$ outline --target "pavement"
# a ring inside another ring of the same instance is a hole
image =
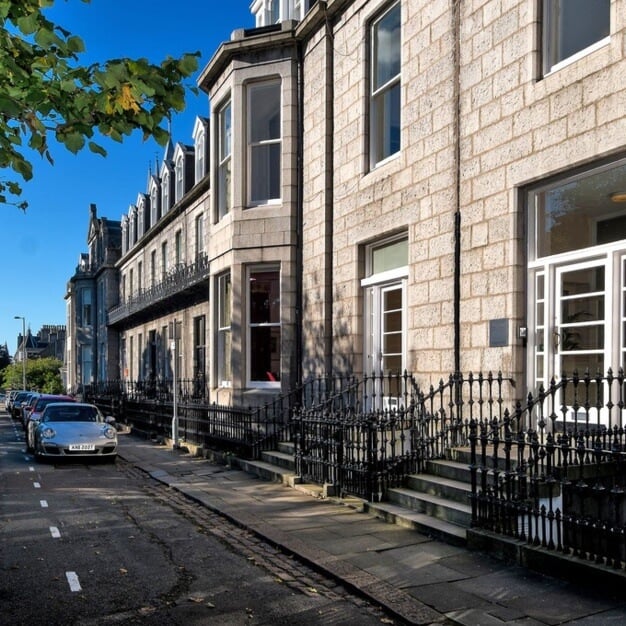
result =
[[[626,623],[626,583],[620,594],[590,586],[589,578],[574,584],[498,560],[486,554],[447,544],[410,529],[391,524],[363,511],[350,499],[320,498],[290,486],[261,479],[236,467],[235,463],[225,465],[168,445],[129,434],[119,438],[119,456],[148,473],[151,477],[227,518],[358,594],[385,608],[397,624],[456,624],[469,626],[516,625],[605,625]]]

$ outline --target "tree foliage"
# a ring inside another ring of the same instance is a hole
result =
[[[173,111],[182,111],[185,106],[185,80],[196,70],[198,53],[185,54],[179,59],[168,57],[157,66],[144,58],[136,59],[121,58],[83,66],[78,61],[85,49],[84,40],[45,18],[45,10],[53,6],[55,0],[0,0],[0,168],[4,171],[13,170],[8,179],[0,175],[0,203],[13,204],[25,210],[27,203],[19,200],[23,188],[14,175],[26,182],[33,177],[33,168],[26,149],[34,150],[53,164],[50,142],[54,139],[74,154],[86,147],[93,152],[105,156],[106,152],[99,138],[109,138],[119,142],[136,130],[140,131],[145,139],[153,136],[162,146],[168,141],[168,130],[164,125]]]
[[[26,384],[27,388],[44,393],[62,393],[64,390],[61,375],[62,362],[57,359],[49,357],[38,359],[31,359],[26,361]],[[21,389],[23,382],[23,375],[22,362],[9,365],[0,372],[0,386],[9,389]]]

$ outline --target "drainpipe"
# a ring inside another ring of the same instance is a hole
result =
[[[334,38],[327,14],[326,21],[326,37],[328,44],[326,48],[326,73],[325,77],[327,89],[325,111],[325,139],[326,143],[325,150],[327,161],[325,176],[326,197],[325,201],[325,230],[324,235],[326,242],[325,277],[324,275],[325,289],[324,321],[325,325],[324,350],[326,357],[326,373],[334,375],[333,328],[333,282],[334,278],[333,265],[334,230],[334,213],[333,209],[334,201]]]
[[[460,195],[460,105],[460,4],[460,0],[452,0],[453,61],[454,69],[454,94],[453,98],[454,108],[454,177],[455,193],[454,238],[454,292],[453,296],[454,336],[454,362],[455,376],[459,377],[461,365],[460,344],[460,306],[461,294],[460,290],[461,280],[461,218]]]
[[[302,42],[298,39],[297,44],[297,127],[296,134],[297,138],[296,155],[297,164],[296,168],[297,174],[296,211],[296,246],[295,255],[296,289],[295,330],[296,385],[298,386],[302,383],[303,375],[303,366],[302,362],[303,352],[303,334],[302,330],[303,316],[303,192],[304,175],[303,170],[303,148],[304,100],[303,59]]]

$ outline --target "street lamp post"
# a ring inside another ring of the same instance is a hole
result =
[[[26,361],[27,357],[26,344],[26,326],[25,317],[21,316],[14,316],[14,319],[22,319],[22,389],[26,391]]]

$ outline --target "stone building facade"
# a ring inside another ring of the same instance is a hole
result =
[[[626,0],[598,0],[593,4],[563,0],[434,0],[425,4],[403,0],[332,0],[316,2],[258,0],[251,5],[257,27],[238,30],[219,47],[197,81],[209,97],[210,109],[202,146],[205,177],[178,197],[173,181],[184,181],[177,167],[190,155],[183,146],[167,157],[152,184],[177,199],[168,222],[165,212],[147,228],[141,202],[151,201],[150,189],[123,220],[123,238],[130,236],[117,267],[121,274],[120,306],[125,306],[150,272],[152,253],[160,260],[167,239],[168,264],[178,264],[176,232],[183,232],[184,265],[196,251],[192,225],[201,213],[208,270],[201,298],[170,297],[167,312],[155,316],[109,310],[109,325],[119,333],[123,377],[145,375],[145,346],[175,319],[182,323],[182,376],[197,376],[195,319],[205,316],[204,373],[212,400],[253,405],[315,374],[378,373],[409,370],[424,384],[433,383],[455,371],[500,371],[516,379],[520,395],[564,371],[621,367],[626,349],[626,80],[625,40]]]
[[[67,317],[67,338],[65,344],[64,374],[67,391],[76,391],[84,385],[103,380],[118,378],[118,335],[108,328],[108,309],[118,302],[119,275],[115,265],[121,254],[121,235],[120,222],[97,216],[97,206],[93,203],[89,209],[89,220],[87,236],[88,253],[80,253],[79,261],[74,274],[68,282],[65,296]]]

